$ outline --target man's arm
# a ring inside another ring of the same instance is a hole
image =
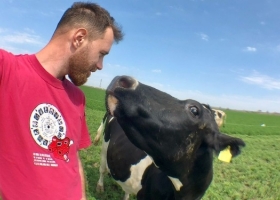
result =
[[[86,197],[85,184],[84,172],[82,164],[79,156],[79,152],[77,152],[78,156],[77,154],[78,157],[79,171],[81,179],[82,192],[82,196],[81,200],[86,200]]]

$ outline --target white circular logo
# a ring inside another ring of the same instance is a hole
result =
[[[33,111],[30,117],[30,130],[33,137],[37,144],[46,149],[48,149],[48,145],[52,142],[53,135],[60,139],[64,139],[66,135],[66,125],[64,120],[61,114],[56,107],[50,104],[41,104],[36,107]]]

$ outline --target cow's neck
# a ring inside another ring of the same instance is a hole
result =
[[[212,165],[213,154],[211,150],[207,149],[206,151],[204,147],[200,147],[197,151],[195,157],[188,159],[184,162],[177,163],[173,163],[175,171],[177,170],[176,174],[177,174],[176,178],[170,176],[169,178],[173,184],[173,188],[176,200],[192,200],[201,199],[204,193],[210,184],[212,179],[213,172]]]

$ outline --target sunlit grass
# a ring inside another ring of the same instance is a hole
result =
[[[279,190],[280,184],[280,175],[279,171],[280,167],[279,155],[280,149],[278,145],[280,141],[280,137],[276,135],[270,136],[262,136],[260,135],[252,137],[253,136],[235,135],[241,138],[246,142],[246,148],[243,149],[241,155],[233,159],[229,164],[221,162],[216,158],[214,160],[214,178],[212,183],[204,198],[202,199],[272,199],[280,199],[280,194]]]
[[[264,113],[249,112],[245,112],[230,110],[224,110],[226,113],[227,117],[225,126],[221,128],[222,131],[227,133],[230,134],[251,135],[280,135],[280,115]]]

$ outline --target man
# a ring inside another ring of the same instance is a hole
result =
[[[64,13],[50,41],[44,48],[34,55],[14,55],[0,49],[0,199],[7,200],[64,200],[75,200],[86,199],[85,192],[83,170],[77,150],[88,147],[91,143],[85,118],[85,96],[78,87],[86,82],[91,73],[97,70],[101,70],[104,56],[108,54],[114,41],[118,42],[122,40],[124,34],[107,11],[96,4],[90,3],[76,2]],[[68,75],[72,83],[64,77]]]

